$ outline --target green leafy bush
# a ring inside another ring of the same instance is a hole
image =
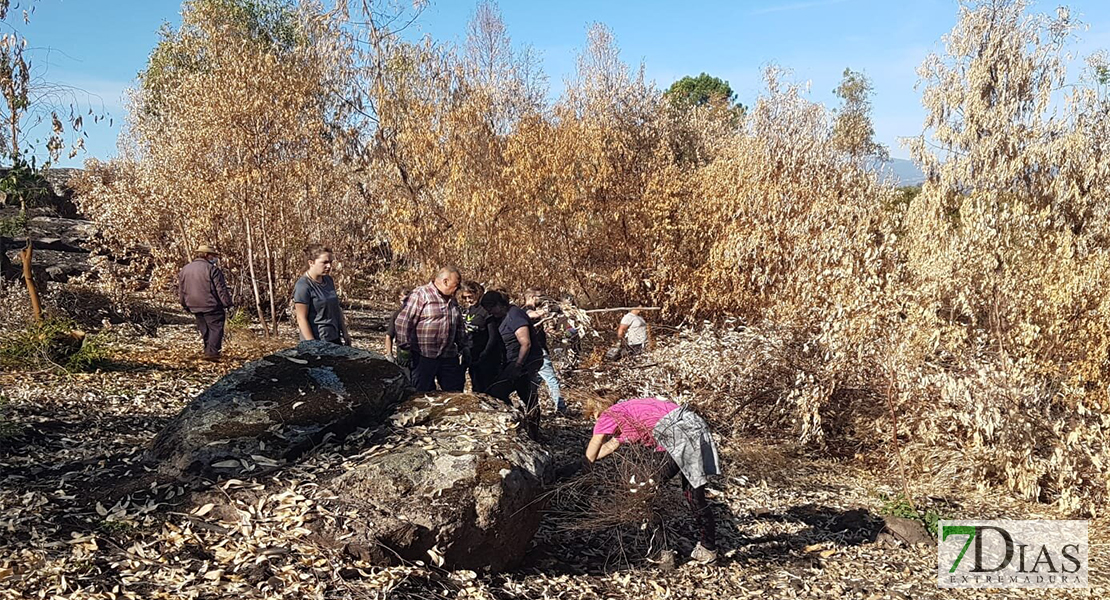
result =
[[[921,522],[929,533],[936,538],[939,519],[943,518],[937,510],[931,507],[921,510],[917,508],[902,495],[893,496],[880,495],[880,497],[884,502],[881,513],[886,516],[892,516],[915,520]]]
[[[227,321],[228,328],[234,330],[241,330],[249,328],[251,321],[249,312],[242,308],[237,308],[234,313],[231,314]]]
[[[51,318],[37,324],[32,324],[21,330],[0,344],[0,363],[9,368],[22,365],[47,363],[68,372],[76,372],[92,370],[108,358],[107,344],[101,336],[95,335],[90,336],[79,330],[73,320],[62,318]]]
[[[8,237],[13,237],[24,232],[29,221],[26,211],[20,211],[16,216],[8,218],[0,219],[0,235]]]

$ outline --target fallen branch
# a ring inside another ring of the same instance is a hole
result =
[[[650,307],[637,306],[633,307],[621,307],[598,309],[590,309],[583,312],[590,313],[613,312],[622,311],[641,310],[654,311],[661,310],[661,307]]]

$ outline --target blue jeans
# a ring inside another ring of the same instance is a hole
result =
[[[543,355],[543,361],[539,373],[547,387],[552,400],[555,404],[556,410],[560,410],[565,409],[565,403],[562,396],[559,382],[549,354],[546,350]]]

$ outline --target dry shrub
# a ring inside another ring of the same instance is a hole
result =
[[[740,314],[750,321],[763,320],[820,331],[828,326],[866,328],[886,304],[878,300],[887,295],[894,260],[891,234],[899,219],[885,210],[894,191],[865,169],[860,160],[839,150],[833,141],[830,117],[825,107],[806,100],[801,86],[787,82],[783,71],[772,68],[766,72],[767,91],[759,98],[741,130],[722,143],[714,160],[687,178],[669,182],[680,188],[668,192],[668,182],[658,182],[657,188],[666,194],[674,220],[655,219],[654,263],[661,266],[655,275],[656,298],[671,310],[696,315]],[[863,318],[845,318],[863,312]]]
[[[700,329],[684,331],[662,342],[651,354],[651,367],[617,375],[627,379],[618,384],[634,386],[639,394],[660,396],[695,406],[717,432],[734,437],[753,434],[795,438],[805,444],[836,450],[835,445],[858,446],[868,442],[857,431],[863,429],[870,437],[871,427],[862,428],[860,421],[864,416],[874,417],[873,395],[854,397],[853,392],[867,389],[873,383],[865,378],[867,370],[846,371],[829,362],[827,350],[801,330],[764,325],[746,326],[727,321],[721,328],[706,323]],[[850,413],[846,419],[831,420],[836,413]]]
[[[657,522],[661,489],[667,482],[658,480],[659,462],[658,454],[650,449],[635,445],[629,445],[600,461],[587,473],[560,487],[556,495],[556,512],[566,517],[563,528],[590,531],[602,531],[616,527],[639,527]]]
[[[288,297],[288,285],[301,269],[294,256],[299,239],[324,240],[342,247],[340,260],[357,265],[397,251],[418,274],[448,261],[491,288],[543,287],[575,294],[584,305],[654,302],[668,321],[730,323],[681,335],[655,349],[656,364],[625,375],[643,392],[690,399],[718,427],[786,433],[838,453],[891,443],[890,401],[899,420],[897,435],[911,464],[1048,501],[1069,512],[1096,512],[1107,495],[1101,412],[1110,407],[1110,203],[1109,100],[1099,81],[1110,73],[1105,56],[1091,59],[1093,78],[1063,91],[1066,46],[1075,23],[1064,9],[1054,18],[1028,14],[1022,0],[961,2],[959,23],[921,68],[927,130],[908,147],[928,177],[921,193],[907,201],[867,169],[867,154],[882,154],[870,139],[866,80],[850,70],[838,92],[845,105],[835,113],[806,99],[806,90],[772,67],[764,91],[744,117],[722,104],[677,110],[636,70],[621,61],[612,31],[591,27],[573,79],[550,106],[533,55],[513,47],[493,6],[480,7],[465,46],[405,40],[388,32],[381,12],[340,24],[311,18],[315,44],[282,49],[222,43],[232,33],[211,10],[187,12],[184,31],[212,32],[186,41],[204,50],[213,65],[160,92],[158,110],[135,116],[140,145],[135,160],[92,172],[82,205],[111,226],[121,242],[151,244],[164,280],[197,240],[223,243],[242,295]],[[253,136],[249,125],[261,122],[277,138]],[[363,51],[347,44],[355,38],[371,41]]]
[[[248,3],[217,0],[186,1],[179,29],[165,31],[131,97],[123,156],[106,164],[93,161],[75,183],[80,209],[106,226],[106,236],[118,245],[146,244],[156,262],[155,279],[166,283],[202,242],[220,247],[240,305],[251,306],[260,322],[276,324],[294,282],[307,263],[301,251],[309,242],[324,241],[338,252],[337,268],[345,261],[370,262],[376,249],[373,229],[366,224],[366,203],[343,159],[351,142],[342,124],[351,107],[336,93],[349,83],[348,48],[341,46],[337,22],[315,3]]]
[[[1106,505],[1107,487],[1104,435],[1110,346],[1109,295],[1110,240],[1106,210],[1105,99],[1096,86],[1076,85],[1065,95],[1067,48],[1077,24],[1064,7],[1054,16],[1028,14],[1023,0],[990,0],[962,5],[960,21],[944,39],[946,54],[929,56],[918,70],[925,84],[926,134],[908,145],[929,179],[907,208],[904,248],[914,302],[907,314],[906,335],[892,346],[898,403],[912,459],[982,485],[997,484],[1029,498],[1052,502],[1063,512],[1094,514]]]
[[[1095,515],[1107,501],[1106,465],[1110,464],[1110,450],[1105,443],[1109,423],[1104,415],[1085,409],[1081,403],[1070,407],[1060,401],[1058,383],[1031,375],[1019,366],[994,361],[968,365],[958,371],[931,365],[899,378],[898,397],[901,423],[907,442],[906,453],[915,471],[935,481],[955,487],[1004,488],[1015,490],[1026,498],[1049,502],[1065,513]],[[930,398],[929,411],[919,410],[920,398]]]

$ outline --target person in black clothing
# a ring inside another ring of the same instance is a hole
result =
[[[492,317],[480,303],[485,291],[482,285],[473,281],[469,281],[462,285],[460,296],[460,304],[464,307],[463,316],[467,339],[463,354],[463,365],[470,374],[472,392],[477,393],[485,393],[501,368],[501,340],[498,328],[500,321]]]
[[[542,350],[543,362],[539,372],[540,377],[546,385],[556,412],[563,415],[567,414],[567,408],[552,360],[547,338],[547,333],[543,324],[552,314],[550,309],[543,304],[542,292],[534,287],[525,291],[525,303],[522,307],[532,320],[536,336],[536,341]]]
[[[517,393],[524,411],[524,420],[529,437],[538,442],[540,415],[537,390],[540,383],[539,373],[543,360],[542,349],[536,341],[536,333],[530,318],[521,308],[510,304],[508,299],[502,292],[490,291],[483,296],[481,304],[493,317],[501,319],[498,331],[505,348],[505,365],[489,387],[487,393],[509,404],[512,391]]]

